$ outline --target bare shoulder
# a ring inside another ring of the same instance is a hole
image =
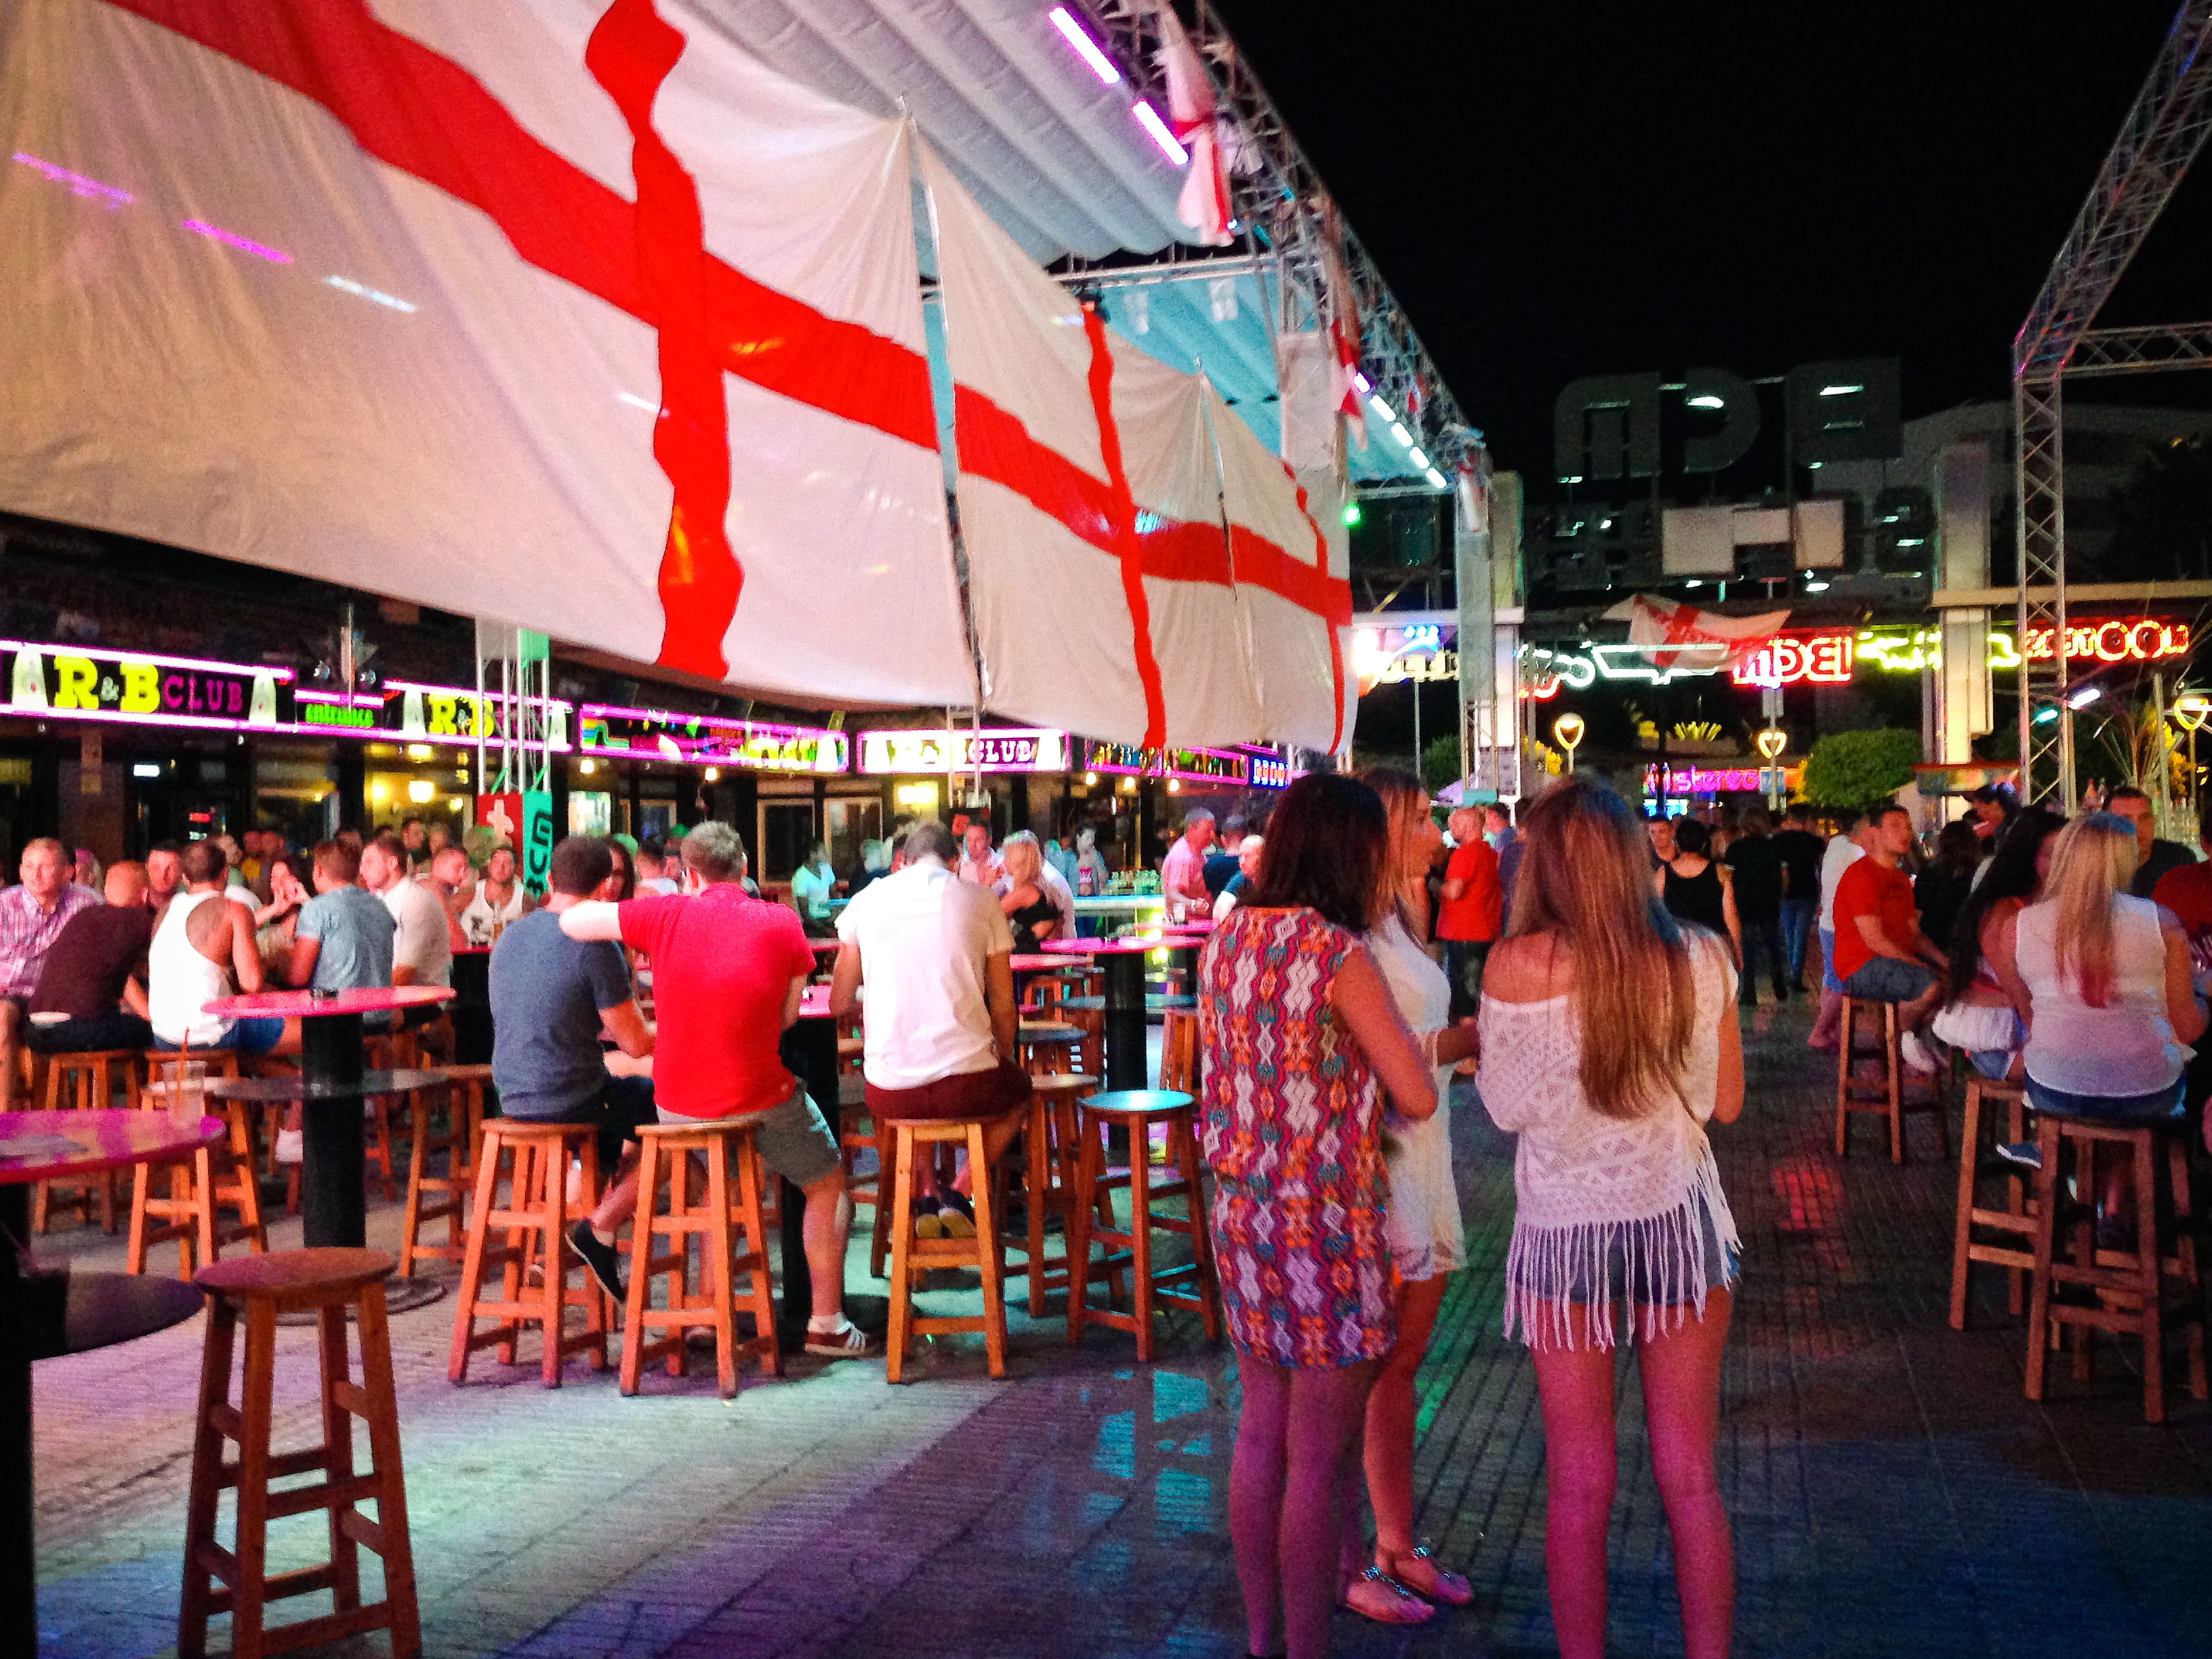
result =
[[[1483,994],[1506,1002],[1540,1001],[1571,988],[1573,978],[1571,961],[1552,933],[1532,933],[1509,938],[1494,945],[1485,963],[1482,979]]]

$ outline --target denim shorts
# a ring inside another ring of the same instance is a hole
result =
[[[220,1041],[191,1044],[196,1050],[234,1052],[247,1055],[264,1055],[271,1052],[283,1039],[285,1021],[281,1018],[240,1018],[233,1022],[230,1029]],[[161,1051],[175,1052],[185,1046],[156,1036],[154,1046]]]
[[[2110,1097],[2081,1094],[2048,1087],[2029,1076],[2024,1080],[2027,1103],[2035,1109],[2075,1117],[2113,1120],[2158,1120],[2180,1117],[2185,1111],[2185,1079],[2145,1094],[2126,1097]]]
[[[1934,972],[1926,963],[1905,961],[1876,955],[1841,982],[1845,995],[1859,1000],[1895,1003],[1909,1002],[1922,995],[1936,983]]]

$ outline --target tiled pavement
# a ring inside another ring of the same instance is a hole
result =
[[[466,1389],[444,1381],[449,1300],[394,1321],[410,1500],[428,1650],[434,1655],[1158,1655],[1199,1659],[1243,1651],[1223,1509],[1234,1392],[1232,1367],[1180,1317],[1156,1364],[1137,1367],[1127,1337],[1097,1330],[1072,1352],[1059,1325],[1016,1317],[1009,1377],[990,1383],[971,1338],[923,1358],[912,1387],[887,1389],[880,1364],[805,1362],[725,1406],[699,1378],[631,1401],[578,1364],[557,1393],[483,1358]],[[1762,1010],[1751,1044],[1745,1121],[1717,1138],[1747,1257],[1725,1376],[1722,1470],[1738,1547],[1740,1651],[1756,1656],[2212,1655],[2212,1412],[2176,1389],[2165,1428],[2141,1424],[2136,1378],[2118,1358],[2086,1389],[2060,1368],[2046,1405],[2021,1399],[2022,1329],[1985,1291],[1967,1335],[1944,1323],[1954,1167],[1933,1159],[1925,1122],[1912,1127],[1917,1162],[1893,1170],[1861,1121],[1862,1151],[1840,1165],[1826,1144],[1829,1073],[1802,1048],[1803,1015]],[[1454,1283],[1422,1384],[1420,1528],[1477,1585],[1475,1607],[1406,1633],[1340,1620],[1341,1652],[1513,1656],[1552,1651],[1542,1564],[1542,1442],[1529,1361],[1499,1339],[1499,1270],[1510,1219],[1510,1146],[1469,1102],[1454,1117],[1473,1266]],[[198,1322],[131,1346],[38,1368],[42,1655],[156,1655],[173,1642],[187,1433],[200,1337]],[[1664,1519],[1650,1476],[1632,1363],[1623,1362],[1621,1490],[1613,1537],[1613,1650],[1622,1655],[1679,1651]],[[303,1400],[309,1355],[300,1333],[277,1395]],[[304,1562],[322,1536],[311,1517],[288,1523]],[[383,1653],[374,1638],[339,1650]]]

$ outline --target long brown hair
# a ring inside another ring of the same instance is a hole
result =
[[[2071,972],[2082,1002],[2094,1008],[2108,1006],[2114,975],[2114,898],[2126,890],[2137,866],[2140,848],[2134,824],[2116,814],[2099,811],[2084,814],[2060,830],[2054,842],[2046,890],[2057,908],[2053,934],[2054,965],[2062,981]]]
[[[1394,908],[1408,933],[1417,940],[1427,938],[1426,862],[1416,862],[1411,850],[1413,824],[1429,822],[1429,794],[1425,786],[1410,773],[1395,768],[1376,767],[1360,769],[1354,776],[1376,792],[1384,805],[1389,822],[1389,842],[1380,879],[1382,909]]]
[[[1369,786],[1341,775],[1311,774],[1293,782],[1269,817],[1258,876],[1242,902],[1250,908],[1312,908],[1334,925],[1364,933],[1376,920],[1379,883],[1387,854],[1389,820],[1380,799]]]
[[[1678,1080],[1688,1055],[1697,1012],[1690,940],[1653,893],[1646,833],[1619,795],[1604,784],[1574,777],[1551,788],[1524,815],[1522,830],[1522,858],[1509,936],[1550,935],[1572,963],[1581,1040],[1580,1079],[1584,1098],[1601,1115],[1624,1121],[1638,1119],[1682,1098]]]

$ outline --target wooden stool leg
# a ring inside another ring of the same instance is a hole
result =
[[[140,1164],[134,1170],[133,1201],[127,1237],[126,1272],[134,1276],[144,1273],[146,1260],[146,1238],[151,1186],[157,1172],[149,1164]],[[44,1231],[43,1213],[46,1189],[42,1182],[35,1196],[38,1213],[34,1218],[34,1230]]]
[[[1854,1041],[1854,1002],[1845,996],[1841,1006],[1835,1134],[1835,1152],[1839,1160],[1848,1156],[1848,1127]]]
[[[2166,1136],[2176,1259],[2179,1279],[2189,1293],[2186,1340],[2187,1377],[2192,1397],[2201,1401],[2209,1398],[2206,1357],[2206,1319],[2197,1251],[2190,1188],[2190,1154],[2182,1134]]]
[[[1899,1042],[1899,1007],[1895,1003],[1884,1003],[1883,1007],[1884,1058],[1887,1068],[1887,1088],[1891,1149],[1893,1165],[1904,1163],[1903,1127],[1902,1060]]]
[[[618,1371],[618,1390],[625,1396],[635,1395],[640,1386],[644,1334],[643,1317],[649,1296],[653,1249],[653,1225],[659,1189],[660,1154],[657,1136],[644,1136],[640,1153],[638,1203],[632,1230],[629,1279],[626,1290],[623,1330],[624,1344]]]
[[[1049,1112],[1044,1103],[1032,1096],[1025,1145],[1028,1301],[1030,1317],[1042,1317],[1044,1310],[1045,1278],[1044,1254],[1046,1209],[1050,1195],[1050,1177],[1048,1169]]]
[[[988,1376],[994,1379],[1004,1377],[1006,1334],[1000,1234],[994,1199],[999,1176],[986,1155],[985,1128],[980,1121],[968,1125],[967,1141],[975,1220],[978,1267],[981,1281]]]
[[[324,1439],[321,1449],[327,1478],[334,1484],[349,1482],[356,1473],[351,1414],[341,1402],[341,1389],[350,1393],[351,1374],[345,1304],[334,1304],[318,1310],[321,1378],[321,1409]],[[333,1581],[331,1589],[335,1610],[343,1613],[358,1609],[361,1605],[359,1544],[344,1522],[350,1504],[332,1506],[326,1512]]]
[[[1133,1311],[1138,1361],[1147,1364],[1152,1358],[1152,1328],[1155,1306],[1152,1276],[1152,1220],[1150,1211],[1150,1134],[1148,1127],[1132,1129],[1129,1192]]]
[[[886,1351],[887,1382],[900,1382],[910,1334],[912,1291],[909,1261],[913,1229],[913,1160],[916,1147],[911,1127],[901,1123],[894,1128],[892,1231],[890,1237],[890,1319]]]
[[[1217,1269],[1211,1240],[1210,1220],[1201,1186],[1201,1173],[1194,1126],[1187,1126],[1180,1139],[1181,1170],[1188,1189],[1188,1203],[1194,1261],[1197,1264],[1202,1328],[1208,1343],[1221,1340],[1224,1322]]]
[[[422,1185],[426,1171],[428,1135],[425,1124],[418,1121],[410,1145],[406,1197],[402,1222],[398,1274],[402,1279],[412,1279],[418,1243],[422,1189]]]
[[[393,1659],[419,1659],[422,1649],[418,1601],[413,1565],[385,1291],[380,1281],[362,1286],[359,1311],[359,1331],[371,1462],[378,1481],[378,1531]]]
[[[726,1143],[716,1143],[708,1157],[706,1180],[709,1213],[702,1236],[702,1282],[713,1298],[713,1325],[716,1345],[717,1380],[720,1398],[733,1398],[738,1389],[733,1314],[735,1301],[734,1265],[736,1255],[731,1223],[727,1176],[728,1149]]]
[[[2049,1312],[2054,1242],[2059,1137],[2055,1120],[2045,1117],[2039,1125],[2038,1142],[2042,1164],[2036,1178],[2037,1213],[2034,1223],[2029,1302],[2027,1348],[2024,1390],[2026,1398],[2037,1402],[2043,1399],[2051,1331]]]
[[[1979,1144],[1978,1130],[1982,1097],[1978,1082],[1969,1082],[1966,1092],[1954,1231],[1949,1322],[1953,1330],[1965,1330],[1968,1278],[1970,1269],[1971,1212],[1973,1207]]]
[[[274,1304],[258,1301],[246,1310],[246,1360],[240,1418],[240,1437],[234,1558],[239,1583],[232,1598],[234,1659],[263,1659],[265,1652],[264,1592],[265,1583],[275,1330]]]
[[[1068,1343],[1079,1346],[1085,1328],[1091,1269],[1090,1254],[1095,1205],[1099,1196],[1098,1183],[1102,1170],[1097,1124],[1077,1110],[1078,1139],[1075,1184],[1066,1223],[1068,1291]]]
[[[2138,1130],[2132,1138],[2137,1258],[2142,1303],[2141,1334],[2142,1345],[2146,1422],[2161,1424],[2165,1413],[2161,1256],[2157,1223],[2157,1185],[2153,1131]]]
[[[495,1206],[499,1164],[508,1150],[504,1140],[495,1142],[489,1157],[478,1157],[474,1212],[465,1249],[448,1370],[449,1381],[456,1385],[465,1382],[474,1322],[472,1309],[481,1292],[489,1219]]]
[[[563,1361],[562,1348],[568,1263],[566,1255],[566,1189],[569,1160],[565,1146],[556,1141],[540,1150],[542,1188],[538,1196],[540,1228],[543,1240],[543,1296],[544,1342],[541,1360],[541,1378],[544,1388],[559,1388]]]
[[[189,1487],[183,1585],[178,1637],[179,1659],[204,1659],[208,1623],[213,1613],[210,1561],[216,1545],[216,1523],[224,1458],[224,1437],[216,1422],[217,1413],[228,1410],[236,1325],[235,1310],[228,1301],[213,1299],[207,1324]]]
[[[878,1201],[873,1216],[870,1256],[870,1270],[872,1278],[884,1279],[892,1237],[889,1221],[892,1206],[885,1195],[896,1159],[896,1134],[881,1120],[871,1120],[878,1164]]]

